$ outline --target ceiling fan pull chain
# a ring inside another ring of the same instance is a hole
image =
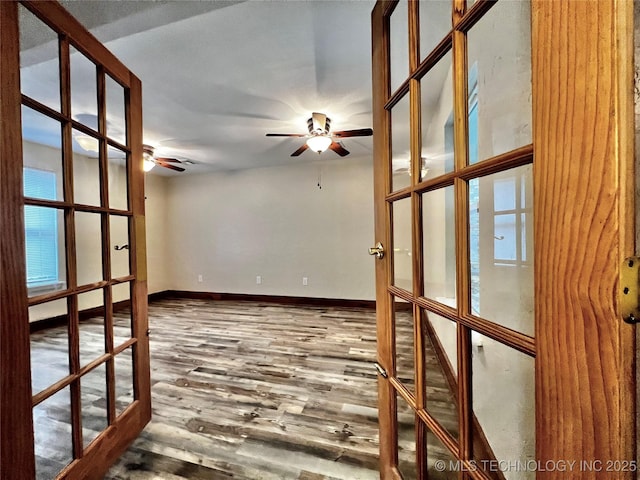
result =
[[[318,168],[318,180],[317,185],[319,189],[322,189],[322,168],[320,165]]]

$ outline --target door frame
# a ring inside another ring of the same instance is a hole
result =
[[[0,77],[2,81],[0,92],[0,198],[2,202],[0,213],[0,347],[0,479],[35,478],[28,306],[26,283],[25,242],[23,210],[25,205],[22,183],[22,149],[19,28],[18,2],[3,0],[0,4]],[[63,38],[82,48],[82,52],[114,79],[128,88],[127,133],[129,200],[130,260],[132,282],[131,305],[134,319],[132,335],[134,347],[134,385],[135,399],[126,411],[116,418],[82,454],[60,473],[57,478],[80,479],[99,479],[135,438],[151,418],[150,380],[147,305],[147,282],[144,204],[144,175],[142,167],[142,105],[140,80],[131,72],[56,1],[39,2],[27,0],[22,3]]]
[[[620,268],[625,258],[634,255],[634,227],[633,2],[621,0],[597,1],[572,0],[564,2],[532,0],[532,53],[534,184],[534,237],[535,341],[522,347],[535,349],[536,431],[536,458],[541,461],[570,460],[601,463],[603,469],[574,471],[575,478],[611,478],[606,462],[636,460],[636,433],[635,328],[621,320],[618,297]],[[372,13],[372,32],[374,152],[375,242],[391,245],[389,196],[391,188],[390,116],[385,106],[394,93],[390,91],[389,50],[389,16],[397,2],[378,1]],[[380,375],[378,381],[381,479],[401,479],[397,467],[396,381]],[[392,310],[389,287],[392,283],[392,262],[388,255],[376,261],[376,282],[378,363],[388,372],[394,371]],[[467,22],[495,2],[479,0],[467,9],[465,0],[453,0],[453,23]],[[461,431],[460,457],[469,460],[469,432]],[[466,70],[466,58],[454,49],[454,69]],[[461,378],[469,378],[470,357],[459,360]],[[469,335],[458,335],[458,350],[469,352]],[[409,19],[409,39],[418,39],[416,17]],[[563,478],[564,471],[537,472],[539,478]],[[635,479],[634,471],[618,469],[616,478]],[[456,135],[456,147],[465,152],[466,133]],[[417,54],[410,50],[410,72],[419,68]],[[459,403],[463,405],[469,400],[467,389],[461,385]],[[460,232],[467,232],[467,218],[456,220]],[[464,478],[484,478],[477,472],[467,471]],[[414,107],[411,116],[420,115]],[[412,144],[413,157],[418,149]],[[465,112],[454,112],[464,118]]]

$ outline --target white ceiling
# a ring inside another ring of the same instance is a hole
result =
[[[325,112],[332,120],[332,130],[372,127],[370,17],[374,0],[270,1],[227,2],[208,0],[197,1],[64,1],[64,6],[86,26],[130,69],[142,80],[143,90],[144,141],[156,147],[156,155],[188,159],[198,162],[184,173],[259,167],[318,160],[318,154],[308,151],[297,157],[289,156],[305,140],[298,138],[266,138],[265,133],[306,133],[306,121],[313,111]],[[372,138],[346,138],[343,143],[352,154],[343,160],[372,155]],[[336,153],[327,150],[319,159],[335,159]],[[172,174],[168,169],[155,168],[154,172]]]

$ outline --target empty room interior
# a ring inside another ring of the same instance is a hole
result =
[[[635,323],[639,304],[622,297],[639,292],[634,242],[633,113],[633,8],[623,2],[553,2],[535,0],[325,1],[76,1],[0,2],[2,73],[2,216],[2,479],[63,479],[343,479],[530,480],[549,470],[552,478],[603,478],[600,465],[629,480],[636,470],[635,415]],[[615,27],[580,44],[582,25],[608,22]],[[576,36],[556,35],[566,27]]]

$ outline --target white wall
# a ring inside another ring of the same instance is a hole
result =
[[[147,173],[145,177],[145,203],[147,258],[148,292],[152,293],[165,291],[171,288],[169,277],[169,266],[173,258],[173,249],[169,246],[167,241],[168,207],[167,197],[168,183],[167,177]]]
[[[375,299],[374,260],[367,255],[367,248],[374,244],[373,227],[373,184],[371,159],[347,158],[327,161],[312,164],[264,168],[196,176],[171,177],[168,183],[167,237],[171,258],[169,275],[171,288],[179,290],[353,299]],[[317,187],[319,169],[322,173],[322,190]],[[308,286],[302,286],[302,277],[308,277]],[[262,284],[256,284],[257,275],[262,276]],[[198,275],[202,275],[203,281],[198,283]]]

